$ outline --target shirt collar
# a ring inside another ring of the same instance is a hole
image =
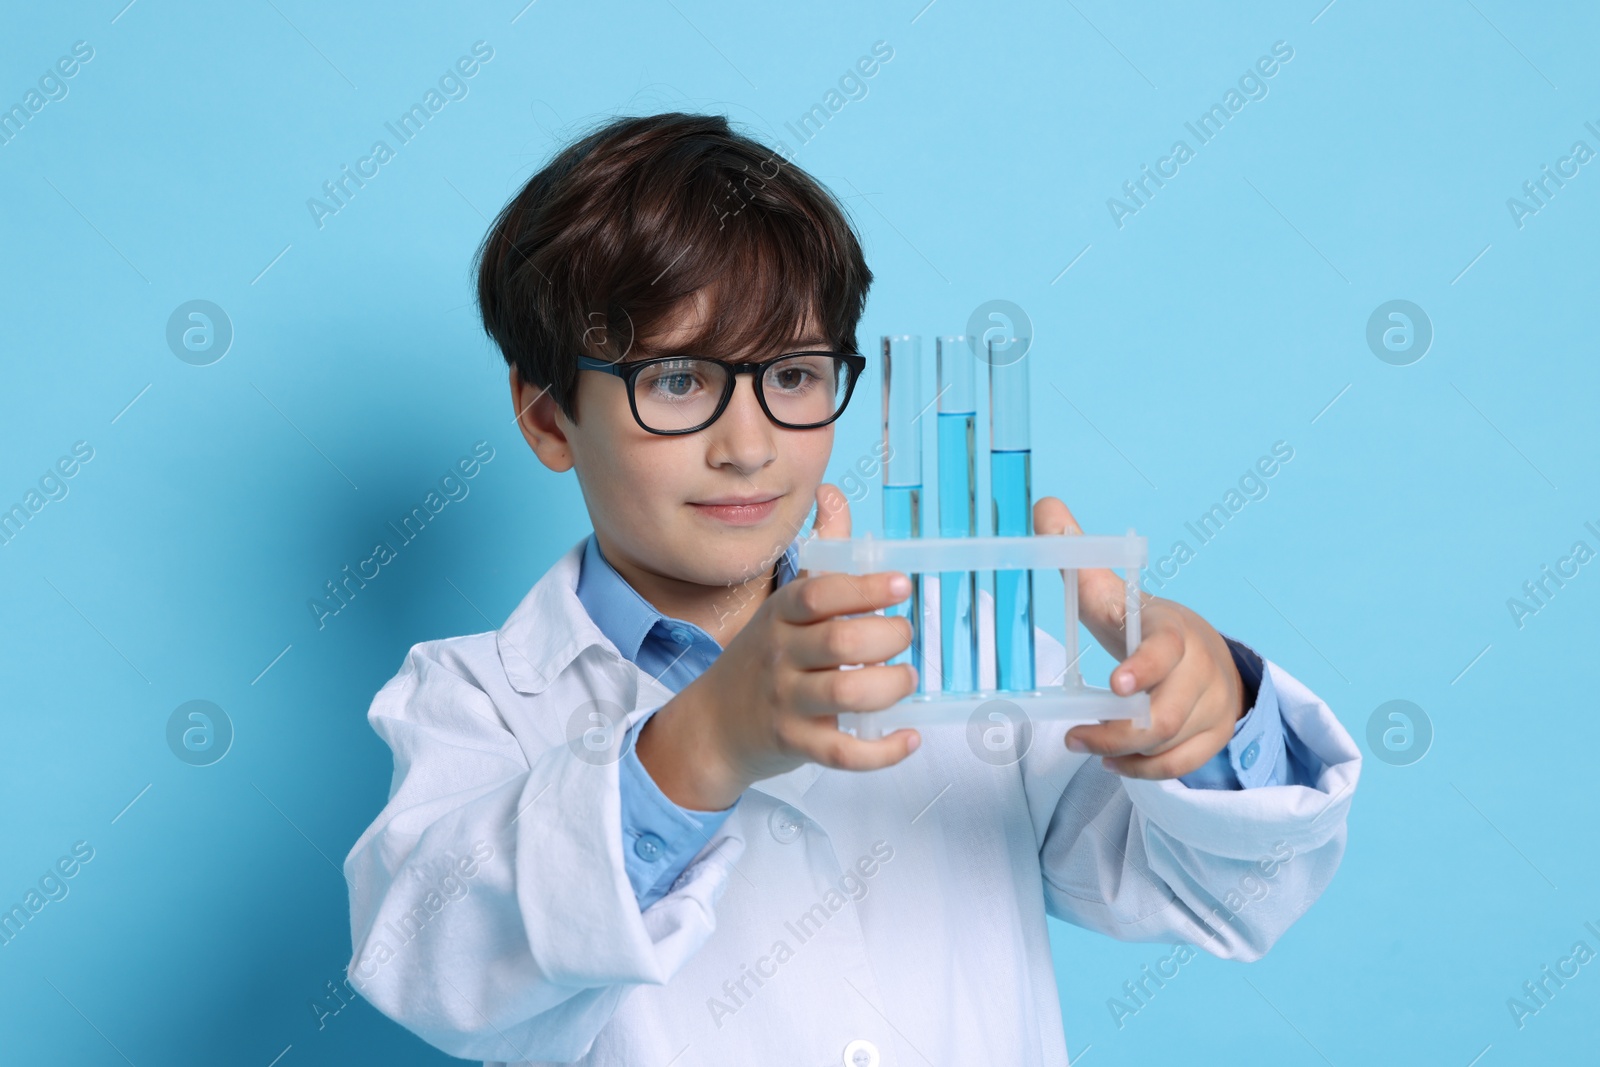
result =
[[[693,627],[690,623],[663,615],[639,594],[620,574],[601,551],[596,535],[590,534],[584,544],[576,595],[595,624],[626,658],[637,662],[640,648],[653,628],[677,625]],[[797,536],[777,561],[777,587],[796,577],[799,540]]]
[[[571,546],[534,585],[497,632],[497,646],[509,680],[518,691],[530,695],[544,692],[583,650],[595,644],[614,644],[621,653],[624,647],[596,624],[577,592],[584,560],[593,533]],[[600,556],[603,566],[595,569],[603,576],[607,572],[653,614],[631,647],[635,654],[644,635],[660,616]],[[796,577],[800,538],[795,538],[778,562],[779,587]],[[634,623],[625,628],[631,631],[639,624]],[[614,589],[611,595],[621,598]]]

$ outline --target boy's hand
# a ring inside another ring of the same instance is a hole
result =
[[[1127,720],[1075,727],[1066,732],[1067,748],[1101,755],[1106,768],[1129,777],[1155,779],[1180,777],[1204,765],[1231,740],[1235,723],[1246,713],[1244,685],[1225,640],[1202,617],[1180,604],[1140,592],[1141,643],[1132,656],[1122,659],[1127,645],[1124,625],[1126,589],[1124,581],[1107,568],[1079,569],[1079,616],[1101,646],[1121,661],[1111,675],[1111,689],[1121,696],[1149,689],[1152,727],[1140,730]],[[1079,534],[1083,533],[1062,500],[1046,496],[1033,505],[1036,534]]]
[[[884,665],[884,661],[909,647],[912,637],[910,620],[871,613],[907,599],[911,590],[906,574],[888,571],[862,575],[801,572],[764,601],[715,661],[647,722],[638,739],[638,755],[665,794],[680,805],[699,810],[721,810],[731,805],[750,784],[812,762],[839,769],[872,770],[895,764],[915,750],[921,737],[909,727],[875,740],[858,739],[837,729],[837,714],[886,709],[915,690],[917,674],[910,664]],[[817,536],[839,538],[850,537],[849,502],[836,487],[824,483],[818,490]]]

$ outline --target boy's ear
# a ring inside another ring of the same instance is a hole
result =
[[[548,389],[535,386],[524,381],[513,367],[510,371],[510,387],[517,423],[523,435],[541,462],[556,473],[565,472],[574,466],[573,452],[564,428],[565,418]]]

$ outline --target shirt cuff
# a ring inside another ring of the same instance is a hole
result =
[[[1228,744],[1207,763],[1179,780],[1188,787],[1211,789],[1245,789],[1288,784],[1289,770],[1286,754],[1285,730],[1277,695],[1261,657],[1251,648],[1223,634],[1245,687],[1245,697],[1250,709],[1235,723],[1233,735]]]
[[[620,802],[625,869],[642,911],[665,895],[669,887],[732,812],[733,807],[719,811],[701,811],[680,807],[663,793],[639,759],[635,748],[639,732],[653,713],[640,718],[626,734],[619,772]]]

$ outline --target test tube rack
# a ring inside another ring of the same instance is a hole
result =
[[[1130,529],[1126,535],[1049,535],[954,538],[820,538],[813,535],[800,541],[798,566],[812,572],[863,574],[896,569],[914,580],[952,571],[1061,570],[1065,589],[1065,670],[1060,684],[1039,685],[1030,690],[920,691],[883,710],[838,715],[839,727],[864,738],[878,738],[898,728],[967,723],[973,712],[994,701],[1006,701],[1034,721],[1096,722],[1128,719],[1142,729],[1150,726],[1149,695],[1143,691],[1124,696],[1084,683],[1078,668],[1078,635],[1077,570],[1085,568],[1122,569],[1126,581],[1126,654],[1130,656],[1140,643],[1140,605],[1139,574],[1147,559],[1147,540]],[[914,663],[920,673],[926,665]]]

